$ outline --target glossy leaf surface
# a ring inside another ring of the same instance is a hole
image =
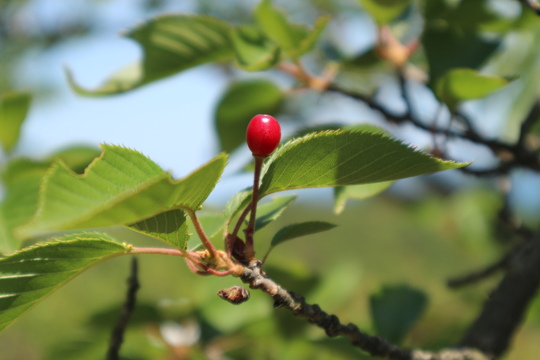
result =
[[[373,183],[401,179],[465,166],[468,164],[441,160],[430,156],[387,136],[368,132],[344,131],[328,131],[313,134],[291,141],[276,150],[263,169],[263,176],[260,191],[260,197],[280,191],[304,188],[327,187]]]

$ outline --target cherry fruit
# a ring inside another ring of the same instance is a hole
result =
[[[258,114],[252,118],[247,128],[246,139],[249,149],[252,151],[253,155],[266,157],[272,153],[278,146],[281,138],[281,128],[277,120],[272,116],[264,114]]]

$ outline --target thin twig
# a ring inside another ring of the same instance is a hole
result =
[[[186,212],[192,221],[193,224],[203,246],[207,249],[211,256],[211,257],[216,258],[218,257],[218,251],[211,242],[205,232],[196,214],[192,209],[188,208],[182,209]]]
[[[140,286],[138,279],[138,263],[137,259],[134,255],[131,262],[130,275],[127,281],[128,283],[128,288],[124,305],[121,313],[112,332],[106,359],[109,360],[116,360],[120,359],[119,353],[124,337],[125,332],[130,318],[134,309],[136,301],[136,294]]]
[[[509,144],[493,139],[487,139],[479,134],[473,126],[470,118],[463,113],[457,112],[453,115],[465,125],[466,129],[463,131],[457,131],[446,128],[438,128],[424,123],[411,112],[410,100],[405,100],[407,104],[407,109],[404,113],[398,114],[391,111],[381,104],[371,98],[344,88],[334,83],[328,86],[327,90],[339,93],[357,100],[365,104],[385,117],[387,121],[399,124],[408,122],[420,129],[428,132],[466,140],[478,144],[488,147],[495,155],[502,159],[509,157],[509,160],[502,160],[500,164],[494,168],[482,170],[472,170],[466,167],[459,170],[476,175],[483,176],[506,174],[512,169],[519,166],[528,168],[535,171],[540,171],[540,156],[534,151],[529,150],[523,142],[519,142],[515,144]],[[529,121],[525,121],[520,138],[526,135],[523,131],[528,130],[532,123],[537,110],[535,108],[538,104],[535,104],[528,117]],[[405,79],[401,79],[400,84],[402,88],[402,92],[408,92],[404,84]],[[408,99],[408,95],[402,94],[403,99]]]
[[[250,266],[244,268],[244,272],[240,275],[240,279],[254,289],[259,289],[270,295],[274,301],[274,307],[287,309],[297,316],[305,318],[310,322],[325,330],[326,334],[330,337],[342,336],[350,339],[353,345],[372,355],[391,360],[441,360],[445,359],[460,360],[489,360],[489,358],[477,351],[469,349],[460,349],[446,350],[436,353],[403,349],[378,336],[374,336],[364,333],[354,324],[343,325],[337,316],[328,314],[315,304],[308,304],[303,296],[286,290],[276,283],[261,270],[261,262],[257,260],[251,262]]]
[[[448,280],[447,285],[452,288],[457,288],[475,283],[491,276],[507,267],[508,265],[516,254],[521,248],[521,246],[517,247],[519,248],[514,249],[505,255],[494,263],[482,269],[463,276]]]
[[[254,179],[252,195],[251,206],[251,211],[249,221],[247,226],[244,231],[246,236],[246,241],[245,246],[244,255],[247,260],[250,260],[254,258],[255,254],[253,236],[255,232],[255,226],[257,205],[259,198],[259,193],[260,177],[262,165],[264,160],[266,156],[253,155],[254,159]]]

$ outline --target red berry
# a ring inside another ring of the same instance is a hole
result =
[[[277,147],[281,138],[281,129],[277,120],[272,116],[263,114],[259,114],[252,118],[247,128],[246,139],[248,146],[254,155],[263,156],[269,156]]]

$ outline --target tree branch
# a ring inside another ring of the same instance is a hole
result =
[[[521,250],[512,259],[506,275],[495,290],[491,294],[485,303],[480,314],[461,341],[460,345],[466,347],[474,347],[488,354],[492,354],[497,357],[506,351],[513,335],[523,319],[529,304],[536,294],[540,285],[540,236],[538,236],[525,243]]]
[[[506,254],[500,259],[494,263],[488,266],[483,269],[476,271],[464,276],[451,279],[447,282],[448,286],[452,288],[457,288],[474,283],[475,283],[493,275],[498,272],[508,267],[515,255],[519,248],[518,249],[514,249],[510,252]]]
[[[136,294],[140,286],[138,279],[138,263],[137,259],[134,255],[131,262],[130,275],[127,281],[128,283],[128,288],[126,296],[126,300],[123,307],[122,312],[117,320],[116,324],[111,335],[109,347],[106,359],[109,360],[119,360],[120,358],[119,352],[124,338],[124,334],[130,318],[135,306],[136,300]]]
[[[501,159],[501,163],[497,167],[483,170],[472,170],[468,168],[463,168],[459,170],[479,176],[484,176],[505,174],[514,167],[520,166],[528,168],[535,171],[540,171],[540,157],[538,153],[527,148],[524,139],[533,124],[538,120],[538,116],[540,112],[540,106],[537,101],[531,109],[521,128],[519,139],[515,144],[509,144],[493,139],[487,139],[477,132],[473,126],[471,120],[466,114],[459,112],[453,114],[454,118],[459,119],[466,129],[462,131],[457,131],[447,128],[442,128],[426,124],[416,117],[413,108],[406,84],[406,79],[403,75],[398,73],[398,78],[402,97],[405,102],[407,110],[403,113],[397,114],[389,110],[383,105],[375,101],[371,98],[341,87],[337,84],[333,83],[328,86],[327,90],[339,93],[357,100],[365,104],[385,117],[387,121],[397,124],[408,122],[420,129],[435,134],[458,138],[488,147],[495,155]]]
[[[341,336],[349,338],[353,345],[372,355],[391,360],[489,360],[490,358],[473,349],[447,349],[437,353],[403,349],[378,336],[374,336],[364,333],[354,324],[343,325],[337,316],[326,313],[316,304],[308,304],[303,296],[286,290],[276,283],[261,270],[261,262],[256,260],[251,262],[249,266],[245,267],[240,279],[254,289],[259,289],[271,296],[274,300],[274,307],[278,308],[282,307],[290,311],[296,316],[305,318],[310,322],[325,330],[327,336],[332,337]]]

